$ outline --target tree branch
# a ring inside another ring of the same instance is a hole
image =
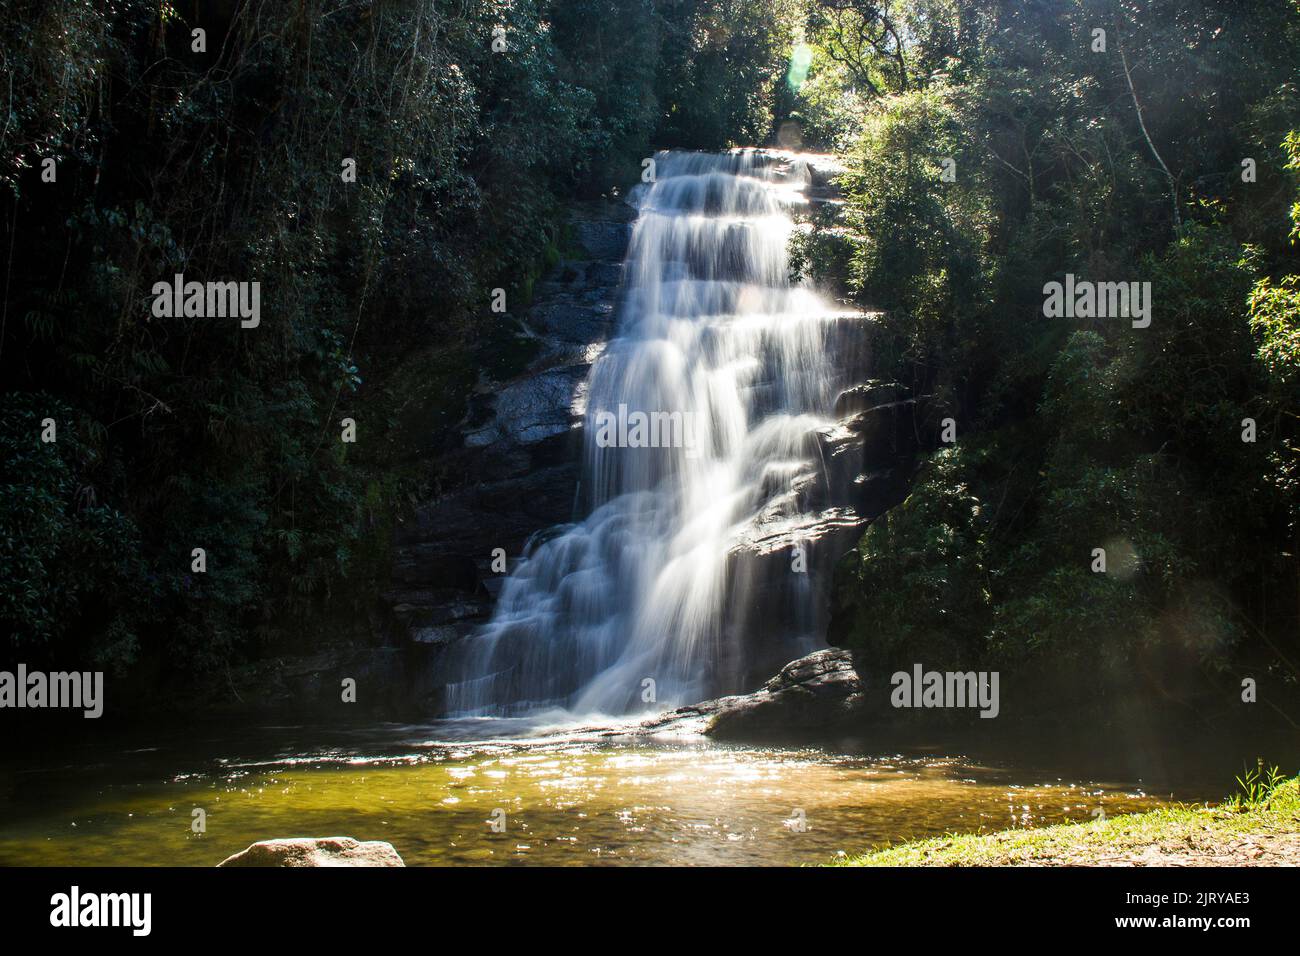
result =
[[[1133,83],[1130,68],[1122,45],[1121,30],[1116,29],[1117,44],[1125,77],[1142,133],[1151,152],[1168,180],[1170,188],[1174,225],[1176,229],[1181,225],[1176,182],[1168,167],[1157,150],[1144,121],[1142,110]]]

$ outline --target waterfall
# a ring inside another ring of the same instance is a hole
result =
[[[746,149],[719,155],[667,152],[655,156],[656,178],[632,196],[639,209],[626,258],[618,334],[593,366],[586,388],[583,493],[590,506],[585,520],[536,536],[503,586],[491,622],[456,650],[458,677],[447,688],[448,711],[460,714],[509,714],[557,706],[578,713],[616,714],[686,704],[736,689],[746,637],[728,625],[727,607],[745,604],[753,587],[777,587],[783,600],[801,608],[811,601],[808,574],[800,572],[799,528],[807,524],[809,502],[825,482],[821,438],[830,426],[841,381],[832,361],[838,312],[812,291],[789,280],[788,243],[810,174],[799,157]],[[782,542],[777,580],[760,582],[729,564],[744,541],[774,536]],[[797,615],[804,624],[774,638],[777,656],[790,660],[820,644],[808,614]]]

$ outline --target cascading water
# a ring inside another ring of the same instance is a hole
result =
[[[511,714],[546,708],[608,714],[681,705],[735,689],[744,639],[726,627],[726,606],[745,602],[752,581],[728,571],[737,543],[756,528],[798,528],[813,486],[824,482],[818,433],[827,429],[840,382],[831,360],[837,312],[815,294],[790,282],[787,247],[809,171],[798,157],[751,150],[723,154],[659,153],[656,181],[633,198],[639,206],[626,261],[619,333],[592,368],[587,390],[584,493],[592,505],[586,520],[537,536],[505,583],[489,625],[458,648],[457,679],[447,689],[448,711],[458,714]],[[800,574],[797,532],[777,585],[795,603],[810,601],[807,574]],[[819,637],[804,626],[777,637],[785,660],[816,647]]]

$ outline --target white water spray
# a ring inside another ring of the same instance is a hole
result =
[[[827,428],[840,382],[831,362],[836,320],[844,317],[811,291],[790,284],[787,248],[809,169],[798,157],[749,150],[725,154],[659,153],[656,183],[642,188],[626,262],[620,332],[592,368],[587,391],[584,492],[592,506],[587,519],[536,538],[504,585],[490,623],[458,649],[460,679],[447,687],[448,711],[460,714],[510,714],[557,706],[578,713],[617,714],[682,705],[735,689],[746,638],[726,627],[727,602],[744,602],[754,582],[728,568],[737,547],[758,528],[799,528],[810,485],[823,481],[818,430]],[[800,574],[795,543],[777,583],[792,602],[811,601],[806,574]],[[777,636],[787,660],[818,646],[819,635],[806,631]],[[637,415],[664,424],[653,443],[625,427]]]

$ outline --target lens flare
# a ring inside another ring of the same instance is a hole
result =
[[[792,91],[798,92],[806,81],[812,63],[813,55],[812,48],[806,44],[798,44],[792,52],[790,64],[787,75],[787,81]]]

